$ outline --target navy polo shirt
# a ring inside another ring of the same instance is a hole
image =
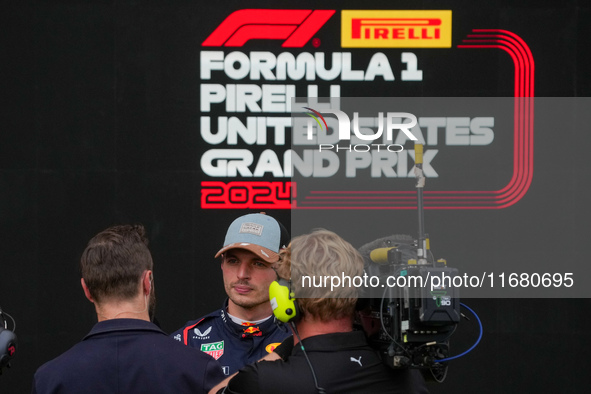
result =
[[[97,323],[86,337],[79,343],[55,359],[41,366],[35,374],[32,392],[40,394],[53,393],[97,393],[101,392],[118,393],[206,393],[224,377],[219,363],[208,355],[182,345],[170,338],[153,323],[137,319],[112,319]]]

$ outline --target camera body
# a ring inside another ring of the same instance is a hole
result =
[[[392,368],[418,368],[429,371],[435,380],[443,379],[447,365],[439,362],[449,355],[449,341],[460,320],[460,307],[459,290],[453,286],[453,278],[458,275],[458,270],[447,266],[446,260],[440,259],[435,261],[428,249],[425,257],[421,258],[418,246],[420,242],[407,235],[392,235],[366,244],[359,249],[365,261],[366,274],[381,277],[380,283],[387,283],[380,295],[372,294],[361,309],[360,318],[363,327],[368,334],[371,345],[379,351],[385,364]]]

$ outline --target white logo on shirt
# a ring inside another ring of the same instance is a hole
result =
[[[178,341],[179,341],[183,340],[181,338],[181,334],[178,334],[174,336],[174,339]]]
[[[361,366],[362,366],[361,360],[362,356],[360,356],[359,359],[356,359],[352,357],[350,357],[350,361],[352,362],[356,362],[357,363]]]
[[[194,329],[194,332],[198,337],[203,338],[208,335],[211,331],[212,327],[210,325],[210,327],[203,332],[202,332],[197,328]]]

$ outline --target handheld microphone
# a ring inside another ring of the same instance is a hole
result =
[[[4,367],[9,367],[11,366],[10,362],[15,355],[17,348],[17,338],[15,332],[14,334],[16,324],[14,320],[11,316],[6,313],[3,313],[0,307],[0,374],[1,374]],[[13,322],[13,329],[9,331],[4,315],[8,316]]]

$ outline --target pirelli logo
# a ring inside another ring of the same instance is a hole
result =
[[[452,10],[432,10],[428,11],[392,10],[343,10],[341,17],[342,24],[341,31],[341,44],[343,48],[451,48],[452,16]]]

